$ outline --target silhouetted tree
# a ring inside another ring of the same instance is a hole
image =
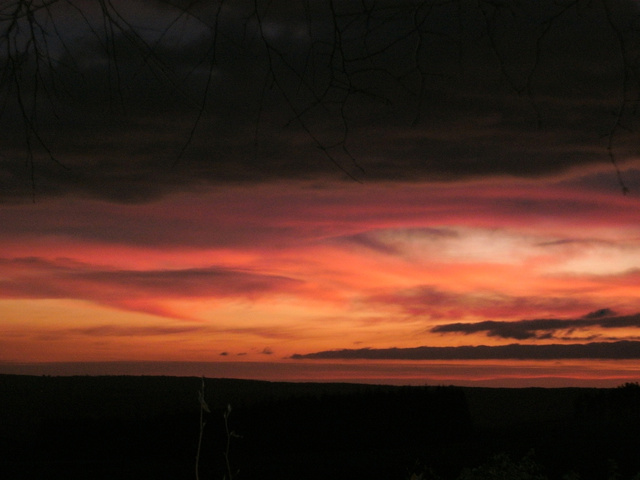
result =
[[[218,110],[229,117],[251,117],[255,143],[259,143],[262,121],[293,122],[328,160],[353,179],[361,178],[360,165],[350,146],[364,124],[391,127],[402,121],[420,127],[439,123],[444,114],[442,92],[463,91],[455,102],[482,109],[485,94],[501,87],[523,102],[540,124],[557,105],[545,104],[551,89],[586,91],[603,102],[596,128],[606,139],[604,150],[616,170],[622,191],[628,190],[618,170],[616,143],[637,118],[640,38],[639,10],[636,2],[619,0],[307,0],[299,2],[166,0],[5,0],[0,3],[0,111],[4,119],[3,127],[19,138],[3,147],[7,163],[25,159],[33,176],[36,159],[43,156],[65,169],[75,162],[57,155],[56,125],[75,127],[77,136],[83,136],[83,122],[110,114],[119,121],[135,112],[153,115],[190,111],[191,120],[176,158],[181,159],[199,132],[215,139],[216,133],[202,123],[206,113]],[[581,70],[574,60],[585,53],[604,66],[602,71]],[[593,128],[593,119],[581,120],[578,114],[558,117],[561,123],[581,121]],[[619,143],[624,153],[633,147]]]

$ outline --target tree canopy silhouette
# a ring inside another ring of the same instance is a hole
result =
[[[299,2],[163,0],[4,0],[0,5],[0,107],[2,132],[1,168],[6,197],[23,196],[25,184],[44,193],[80,191],[111,197],[152,196],[158,192],[135,193],[136,178],[180,188],[193,183],[315,177],[340,173],[347,179],[440,180],[486,175],[538,176],[607,160],[615,169],[619,189],[628,192],[620,165],[635,155],[640,43],[640,6],[633,0],[307,0]],[[121,186],[97,193],[105,184]]]

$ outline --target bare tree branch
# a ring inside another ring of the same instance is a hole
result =
[[[640,27],[612,0],[550,0],[546,12],[527,0],[395,0],[306,0],[300,4],[281,4],[267,0],[236,2],[193,0],[149,0],[132,5],[118,0],[9,0],[0,3],[0,117],[16,115],[21,122],[24,155],[34,196],[37,184],[37,167],[43,156],[63,170],[69,169],[53,146],[50,117],[65,122],[69,103],[85,101],[70,79],[78,78],[90,88],[104,81],[105,91],[94,92],[97,97],[106,93],[110,112],[117,120],[130,115],[131,100],[138,92],[137,78],[153,78],[157,88],[193,115],[172,165],[179,164],[204,128],[206,116],[216,109],[219,95],[214,86],[216,73],[236,61],[263,75],[246,81],[255,88],[253,147],[257,156],[262,122],[266,121],[275,95],[290,114],[283,128],[298,128],[323,156],[349,178],[360,181],[367,172],[352,148],[366,108],[372,117],[379,107],[391,111],[400,102],[410,103],[414,109],[410,123],[417,129],[432,112],[433,86],[455,81],[447,55],[457,55],[458,70],[471,77],[481,60],[464,60],[464,49],[482,44],[493,57],[495,70],[511,92],[527,101],[540,128],[544,121],[544,95],[538,95],[545,64],[554,49],[554,36],[566,25],[578,24],[587,13],[596,16],[601,10],[609,33],[616,46],[617,85],[618,99],[604,149],[623,194],[629,193],[619,161],[621,132],[626,131],[637,114],[639,69]],[[199,28],[197,43],[193,33],[183,33],[199,53],[183,65],[169,46],[184,23]],[[302,33],[283,44],[281,31],[289,22]],[[515,47],[508,40],[519,26],[528,31],[521,46]],[[162,9],[162,19],[153,21],[136,9]],[[90,47],[99,49],[95,59],[83,58]],[[80,37],[89,46],[79,49]]]

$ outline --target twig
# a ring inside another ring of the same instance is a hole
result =
[[[200,423],[199,436],[197,448],[195,468],[195,474],[196,480],[199,480],[199,465],[201,448],[204,428],[207,422],[204,419],[204,413],[210,413],[210,410],[205,400],[205,388],[204,377],[202,377],[201,390],[199,391],[200,413]]]
[[[241,436],[235,433],[235,431],[230,431],[228,424],[228,418],[230,414],[232,409],[230,404],[228,404],[224,416],[225,428],[227,437],[226,446],[224,454],[227,471],[228,476],[228,480],[233,480],[234,475],[233,474],[231,468],[229,457],[230,446],[232,437],[240,438]]]

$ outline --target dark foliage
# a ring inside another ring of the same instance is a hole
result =
[[[298,384],[206,379],[206,401],[210,408],[203,437],[200,478],[222,479],[226,471],[224,453],[227,439],[223,415],[229,402],[234,406],[228,418],[230,429],[239,435],[231,439],[230,462],[239,479],[407,479],[412,473],[439,480],[499,478],[547,479],[578,478],[582,480],[631,479],[640,471],[640,414],[640,386],[631,383],[616,389],[487,389],[444,387],[398,387],[338,384]],[[199,378],[139,377],[54,377],[0,376],[0,469],[5,479],[193,479],[199,428]]]

